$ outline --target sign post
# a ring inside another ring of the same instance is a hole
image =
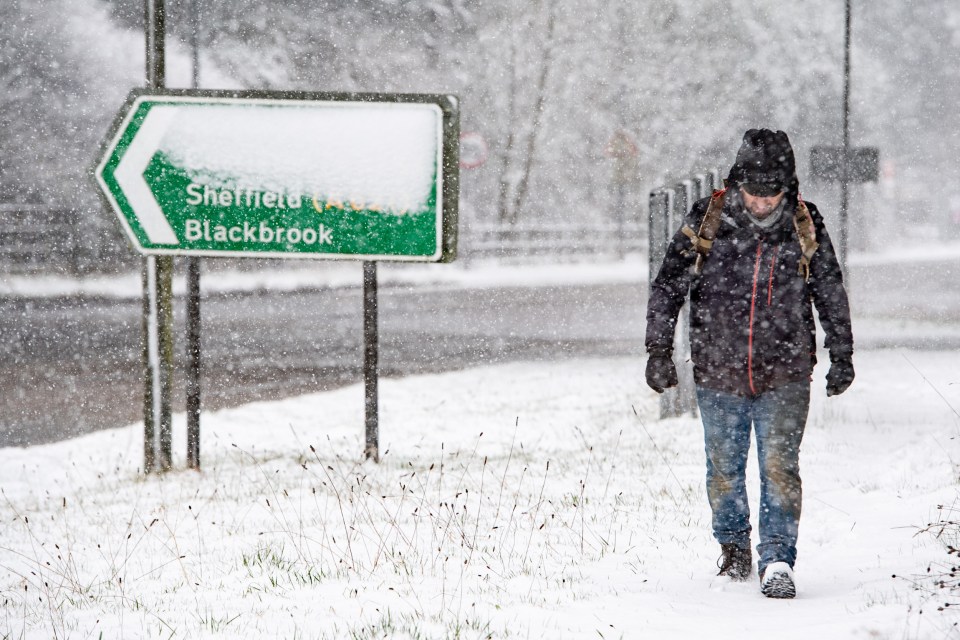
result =
[[[413,94],[338,94],[328,93],[182,90],[161,92],[134,90],[114,124],[95,172],[96,181],[134,246],[149,259],[170,260],[172,256],[340,259],[364,261],[366,336],[376,336],[376,261],[449,262],[455,258],[459,167],[459,104],[454,96]],[[378,448],[369,433],[377,418],[368,416],[367,454],[376,459]],[[376,340],[366,340],[365,361],[376,369]],[[376,412],[375,385],[368,385],[367,411]]]
[[[199,448],[200,434],[202,354],[201,349],[201,306],[200,299],[201,259],[196,257],[187,257],[186,334],[186,345],[187,363],[185,379],[186,395],[187,463],[187,468],[200,470],[200,452]],[[200,15],[200,0],[192,0],[190,4],[190,16],[191,82],[191,88],[198,89],[200,85],[199,33],[201,24]]]
[[[364,364],[365,436],[365,457],[379,462],[378,385],[379,357],[378,318],[377,262],[365,261],[363,265],[363,289],[364,305],[363,322],[364,344]]]
[[[144,334],[143,357],[145,376],[144,403],[144,469],[146,473],[169,470],[172,465],[172,432],[171,393],[173,374],[173,302],[172,289],[173,257],[148,255],[144,258],[143,271]],[[146,0],[146,47],[146,82],[149,90],[162,90],[165,85],[165,10],[163,0]]]

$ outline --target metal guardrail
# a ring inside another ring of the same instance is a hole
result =
[[[558,257],[599,256],[622,257],[629,253],[646,251],[646,227],[638,222],[620,223],[604,223],[583,225],[561,224],[518,224],[510,225],[488,224],[472,224],[462,234],[459,241],[460,256],[464,258],[518,258],[544,256]]]
[[[608,259],[617,259],[629,254],[643,254],[647,249],[648,225],[637,220],[585,224],[553,223],[488,224],[471,223],[462,228],[458,244],[459,257],[465,261],[488,258],[522,261],[544,259],[574,259],[586,257]],[[52,208],[46,205],[0,203],[0,273],[27,274],[52,273],[78,273],[95,268],[97,264],[115,267],[123,264],[116,255],[106,256],[102,247],[88,246],[78,234],[81,219],[89,218],[75,210]],[[128,253],[123,237],[111,239],[110,246],[116,246]],[[127,259],[133,267],[138,263]]]
[[[668,186],[660,186],[649,193],[649,210],[648,255],[651,283],[655,277],[674,235],[681,227],[685,217],[695,201],[708,196],[723,185],[720,170],[715,169],[692,175]],[[660,418],[677,417],[688,413],[696,415],[697,406],[689,339],[689,304],[685,304],[680,313],[674,340],[674,360],[677,365],[679,386],[666,390],[660,397]]]
[[[36,204],[0,204],[0,270],[9,272],[30,273],[76,269],[78,250],[73,246],[77,213],[69,209],[56,209]]]

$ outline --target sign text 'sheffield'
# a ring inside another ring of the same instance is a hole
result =
[[[302,204],[302,196],[298,194],[288,194],[241,187],[218,189],[209,185],[201,185],[191,182],[186,188],[187,197],[186,203],[195,207],[199,205],[224,207],[237,206],[243,206],[247,208],[300,208]]]

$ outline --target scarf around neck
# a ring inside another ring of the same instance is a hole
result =
[[[767,230],[773,228],[782,218],[787,198],[783,198],[775,210],[770,215],[763,219],[756,218],[744,204],[743,210],[750,222],[761,229]]]

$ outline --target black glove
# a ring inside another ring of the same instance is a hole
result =
[[[667,388],[677,386],[678,382],[678,377],[676,368],[672,358],[672,352],[663,350],[651,350],[647,362],[645,375],[648,386],[658,393],[662,393]]]
[[[855,375],[852,359],[852,354],[848,353],[836,356],[831,355],[831,365],[826,378],[827,397],[841,394],[850,386],[854,379]]]

